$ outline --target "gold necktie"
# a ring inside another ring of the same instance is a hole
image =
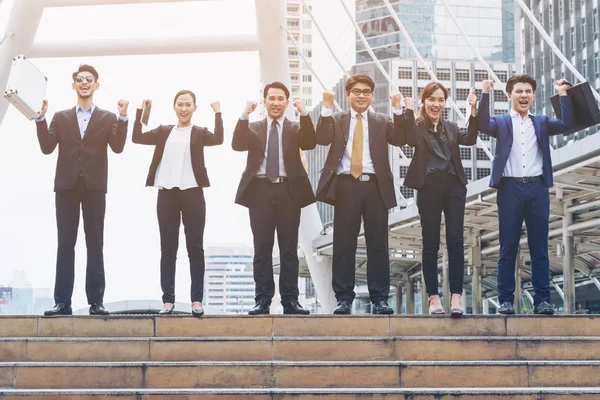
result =
[[[363,128],[361,114],[356,115],[357,120],[353,136],[353,141],[351,159],[351,163],[350,172],[353,177],[358,179],[362,173],[363,167]]]

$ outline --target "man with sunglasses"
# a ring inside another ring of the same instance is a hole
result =
[[[99,88],[98,73],[95,68],[89,65],[81,65],[73,75],[72,89],[77,93],[77,105],[71,109],[55,112],[49,127],[45,117],[48,107],[48,101],[44,100],[40,118],[36,120],[38,140],[43,154],[51,154],[58,145],[59,151],[54,185],[58,239],[55,286],[54,294],[55,305],[51,310],[45,311],[45,315],[72,315],[71,300],[74,282],[74,252],[81,210],[83,214],[84,227],[87,249],[86,292],[90,315],[109,315],[103,304],[105,284],[103,253],[103,238],[107,181],[107,149],[108,145],[116,153],[122,153],[126,139],[128,120],[127,115],[128,101],[122,99],[118,103],[119,117],[109,111],[101,109],[93,103],[94,92]]]
[[[373,314],[393,314],[393,309],[387,305],[390,282],[388,239],[388,210],[397,205],[388,155],[388,143],[397,146],[405,144],[400,134],[395,129],[389,116],[368,110],[373,99],[374,82],[367,74],[355,74],[348,79],[345,89],[351,108],[344,112],[333,113],[334,93],[323,92],[323,107],[316,131],[317,143],[321,145],[331,145],[317,186],[316,199],[335,206],[334,215],[332,284],[338,303],[333,314],[350,314],[354,298],[356,249],[362,218],[367,246],[367,280]]]

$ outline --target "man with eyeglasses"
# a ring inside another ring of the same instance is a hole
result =
[[[48,101],[44,100],[40,117],[36,122],[38,140],[43,154],[51,154],[58,145],[59,151],[54,185],[58,239],[55,286],[54,294],[55,306],[43,314],[48,315],[72,315],[71,299],[74,283],[74,253],[81,210],[83,214],[84,227],[87,249],[86,292],[90,315],[109,315],[103,304],[105,284],[103,253],[103,238],[107,181],[107,149],[108,145],[116,153],[122,153],[125,144],[128,124],[127,112],[128,100],[119,100],[117,106],[120,117],[109,111],[101,109],[93,103],[94,92],[99,88],[98,73],[95,68],[89,65],[80,65],[78,71],[74,72],[72,87],[77,95],[77,106],[55,113],[49,126],[45,117],[48,107]]]
[[[390,283],[388,240],[388,210],[397,205],[388,155],[388,143],[397,146],[404,145],[402,137],[395,129],[389,116],[369,110],[373,98],[374,82],[367,74],[355,74],[348,79],[345,89],[351,107],[348,111],[333,113],[334,93],[323,92],[323,107],[316,131],[317,143],[321,145],[331,145],[320,178],[316,194],[317,200],[334,205],[333,258],[333,269],[332,284],[338,303],[333,314],[350,314],[354,297],[357,241],[362,219],[364,223],[364,231],[367,250],[367,281],[373,314],[393,314],[393,309],[387,305]]]

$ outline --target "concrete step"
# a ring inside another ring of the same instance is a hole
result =
[[[258,337],[64,337],[0,338],[0,360],[7,362],[32,361],[69,361],[73,362],[112,361],[377,361],[414,361],[524,360],[600,360],[600,337],[564,337],[464,336],[460,337],[428,336],[421,337],[407,336],[335,337],[326,336],[303,337]]]
[[[8,390],[0,389],[0,398],[4,400],[19,400],[25,397],[29,400],[90,400],[96,398],[106,400],[223,400],[231,399],[242,400],[343,400],[351,399],[360,400],[481,400],[592,400],[600,399],[600,387],[590,388],[575,388],[571,387],[551,388],[521,388],[489,388],[467,389],[442,388],[430,389],[366,388],[342,389],[305,389],[301,388],[281,389],[137,389],[100,390],[96,389],[80,390]]]
[[[0,363],[0,387],[19,389],[148,388],[343,388],[363,387],[384,388],[426,388],[447,387],[464,388],[487,387],[595,387],[599,385],[600,361],[411,361],[295,362],[276,361],[272,362],[140,362],[38,363],[32,362]]]
[[[82,316],[62,317],[18,317],[0,316],[0,337],[177,337],[186,336],[209,337],[223,337],[267,336],[275,337],[298,336],[491,336],[597,336],[600,331],[600,315],[536,316],[514,316],[484,315],[466,316],[461,319],[453,319],[449,317],[408,315],[374,316],[367,315],[345,316],[321,315],[299,316],[274,315],[270,316],[205,316],[199,319],[185,316],[119,316],[97,317]]]

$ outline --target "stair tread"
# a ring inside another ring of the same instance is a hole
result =
[[[175,337],[137,336],[133,337],[125,336],[101,336],[97,337],[87,336],[68,336],[10,337],[0,337],[0,342],[17,342],[21,341],[40,342],[106,342],[139,341],[173,342],[182,341],[193,341],[206,342],[217,341],[221,342],[232,341],[240,342],[247,341],[360,341],[464,341],[560,341],[570,342],[575,341],[600,341],[600,336],[393,336],[388,336],[205,336],[187,336]]]
[[[371,366],[488,366],[600,366],[600,360],[465,360],[457,360],[407,361],[403,360],[383,361],[293,361],[276,360],[272,361],[106,361],[92,362],[56,361],[46,362],[34,361],[0,362],[0,368],[13,367],[95,367],[99,368],[128,367],[191,367],[214,366],[299,366],[303,367],[342,366],[362,367]]]
[[[506,393],[515,394],[532,394],[541,393],[564,394],[600,394],[600,387],[489,387],[467,388],[444,388],[439,388],[246,388],[242,389],[234,388],[140,388],[114,389],[0,389],[0,394],[5,395],[28,393],[42,395],[52,395],[103,394],[107,395],[116,394],[243,394],[316,394],[337,393],[342,394],[346,393],[407,394],[434,394],[438,393],[453,394],[502,394]]]

